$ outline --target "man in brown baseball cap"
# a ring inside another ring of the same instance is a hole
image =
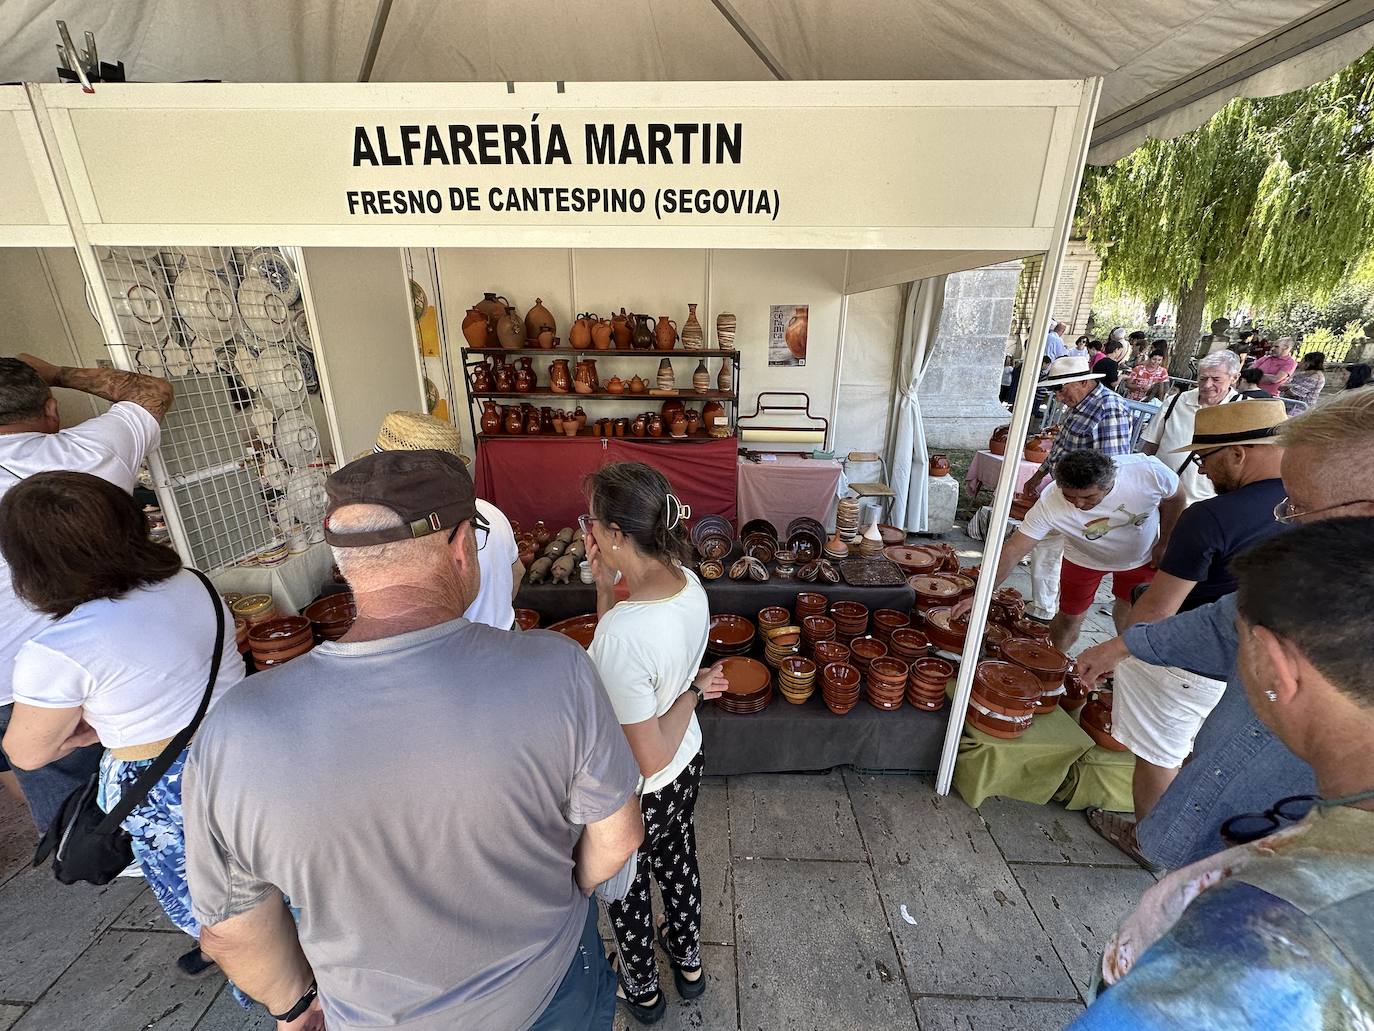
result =
[[[462,617],[480,582],[475,537],[482,533],[471,480],[459,457],[436,449],[374,453],[350,463],[329,477],[326,538],[354,596],[358,617],[347,633],[226,693],[197,732],[183,783],[188,878],[205,950],[239,986],[284,1024],[347,1030],[384,1026],[424,1031],[468,1027],[494,1031],[611,1031],[616,986],[597,929],[597,906],[586,897],[623,867],[645,834],[636,792],[641,772],[587,652],[562,635],[538,631],[516,634]],[[298,901],[308,916],[297,926],[282,898]]]

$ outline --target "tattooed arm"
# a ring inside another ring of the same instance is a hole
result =
[[[160,423],[173,403],[173,387],[166,379],[114,369],[59,367],[34,356],[20,353],[17,357],[35,369],[48,385],[77,390],[112,402],[130,401],[144,408]]]

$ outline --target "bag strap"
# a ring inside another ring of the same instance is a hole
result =
[[[225,624],[222,601],[210,580],[199,570],[189,569],[202,583],[211,597],[216,618],[216,633],[207,685],[197,710],[190,723],[174,737],[153,762],[121,796],[120,800],[95,829],[93,834],[106,836],[122,823],[136,807],[142,803],[151,789],[166,772],[187,745],[206,714],[215,687],[225,635]]]

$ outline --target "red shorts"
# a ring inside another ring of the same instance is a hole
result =
[[[1111,575],[1113,596],[1130,604],[1132,589],[1138,585],[1151,583],[1156,571],[1147,563],[1132,569],[1117,571],[1103,571],[1080,566],[1064,558],[1061,569],[1059,611],[1065,615],[1080,616],[1089,610],[1102,580],[1106,576]]]

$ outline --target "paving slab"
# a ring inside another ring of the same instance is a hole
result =
[[[1003,856],[1009,862],[1074,863],[1093,865],[1120,866],[1139,869],[1136,863],[1104,839],[1089,826],[1082,812],[1071,812],[1056,804],[1041,805],[995,796],[984,801],[978,810]]]
[[[166,915],[149,888],[145,884],[144,889],[115,920],[112,925],[112,929],[182,933]],[[189,950],[191,942],[187,937],[185,947]]]
[[[824,774],[769,774],[731,777],[730,785],[730,844],[734,857],[863,861],[867,859],[841,772],[837,770]]]
[[[729,791],[725,778],[709,778],[703,782],[696,809],[695,822],[699,871],[702,888],[702,942],[730,945],[734,944],[734,898],[731,868],[728,803]]]
[[[1139,902],[1142,895],[1155,881],[1150,874],[1140,869],[1013,865],[1013,872],[1054,945],[1056,951],[1086,999],[1099,966],[1102,951],[1107,941]]]
[[[214,975],[198,980],[186,980],[175,975],[175,960],[185,949],[184,942],[175,936],[142,932],[110,931],[100,937],[14,1026],[14,1031],[47,1031],[78,1028],[82,1031],[192,1031],[224,984],[222,976]]]
[[[733,948],[722,946],[704,946],[701,953],[708,985],[705,994],[696,1000],[683,1000],[675,992],[671,970],[665,958],[659,953],[660,984],[669,999],[665,1017],[657,1026],[666,1031],[734,1031],[739,1027],[737,1005],[735,953]],[[618,1006],[613,1031],[636,1031],[640,1027]]]
[[[846,773],[851,795],[885,907],[912,993],[1071,1000],[1078,997],[1072,982],[978,814],[957,797],[936,795],[928,779],[909,776],[869,777]]]
[[[0,884],[28,866],[31,861],[37,841],[36,831],[26,805],[11,795],[4,789],[0,789]]]
[[[921,1031],[1060,1031],[1084,1010],[1081,1004],[1046,1002],[979,1000],[924,997],[917,1000],[916,1009]]]
[[[749,1031],[866,1031],[916,1028],[914,1012],[871,873],[867,865],[839,862],[735,860],[737,962],[739,973],[740,1027]]]
[[[17,1005],[0,1004],[0,1031],[9,1031],[17,1020],[22,1016],[25,1011],[25,1007]]]
[[[209,1008],[194,1027],[194,1031],[276,1031],[277,1024],[261,1006],[255,1006],[250,1010],[243,1009],[234,999],[226,984]]]
[[[132,901],[145,885],[141,879],[118,878],[104,886],[60,884],[53,876],[49,866],[17,873],[0,887],[0,928],[5,929],[0,944],[0,997],[12,1002],[37,1000]],[[76,1027],[76,1024],[55,1024],[50,1027]],[[178,941],[181,951],[185,952],[184,942]]]

